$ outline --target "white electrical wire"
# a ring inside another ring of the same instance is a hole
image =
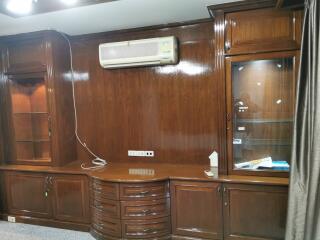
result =
[[[71,76],[72,88],[73,106],[74,110],[75,126],[75,133],[77,141],[87,150],[87,152],[91,154],[94,158],[91,163],[95,166],[90,167],[86,167],[84,162],[81,164],[81,168],[85,170],[91,170],[98,169],[102,168],[107,165],[107,161],[101,158],[97,155],[88,147],[84,141],[82,141],[78,133],[78,127],[77,112],[76,103],[75,92],[74,81],[75,81],[74,77],[73,58],[73,53],[71,44],[69,39],[67,35],[61,32],[59,32],[67,42],[69,47],[70,57],[70,64]]]

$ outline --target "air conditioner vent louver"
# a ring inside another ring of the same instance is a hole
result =
[[[156,38],[139,40],[120,42],[100,44],[99,49],[99,53],[100,63],[102,67],[107,68],[118,68],[140,66],[155,65],[174,64],[178,62],[177,39],[174,37],[165,37],[161,38]]]

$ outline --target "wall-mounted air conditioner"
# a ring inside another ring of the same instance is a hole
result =
[[[99,58],[101,66],[108,69],[129,67],[140,66],[161,65],[170,64],[176,64],[178,61],[178,47],[177,38],[172,36],[168,37],[154,38],[148,39],[107,43],[99,45]]]

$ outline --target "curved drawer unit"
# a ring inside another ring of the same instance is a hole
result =
[[[171,232],[170,215],[170,199],[169,182],[165,181],[146,183],[117,183],[105,182],[95,179],[91,183],[91,191],[92,227],[91,232],[99,239],[161,239],[170,237]]]

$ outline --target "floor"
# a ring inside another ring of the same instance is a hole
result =
[[[43,227],[18,223],[11,223],[0,221],[0,239],[3,240],[95,240],[89,233],[80,232],[68,230],[57,229],[55,228]]]

